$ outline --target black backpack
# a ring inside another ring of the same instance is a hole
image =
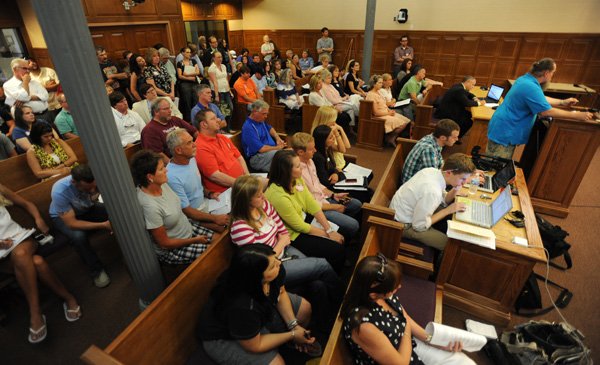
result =
[[[571,245],[564,240],[569,234],[558,225],[554,225],[546,220],[538,214],[535,214],[538,226],[544,246],[548,252],[550,260],[558,257],[563,256],[567,266],[561,266],[550,261],[550,265],[565,270],[572,268],[572,260],[568,250],[570,249]]]
[[[501,343],[505,346],[509,353],[517,357],[520,363],[524,365],[536,364],[565,365],[591,365],[593,362],[590,349],[583,343],[584,336],[576,329],[565,323],[552,323],[545,321],[531,321],[516,326],[514,331],[503,332],[501,339]]]

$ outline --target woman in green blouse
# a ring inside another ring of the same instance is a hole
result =
[[[280,216],[289,232],[293,246],[308,256],[325,258],[338,273],[342,269],[345,257],[343,243],[343,236],[332,230],[330,225],[322,211],[320,205],[313,197],[301,176],[300,160],[294,151],[288,150],[281,150],[276,153],[272,161],[269,176],[269,184],[265,196]],[[310,224],[314,218],[322,228]]]

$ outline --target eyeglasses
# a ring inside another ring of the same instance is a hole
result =
[[[376,280],[381,283],[384,281],[385,268],[387,264],[387,259],[382,253],[378,253],[377,256],[380,260],[381,262],[381,266],[379,270],[377,271],[376,276],[377,274]]]

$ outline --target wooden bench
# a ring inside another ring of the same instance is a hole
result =
[[[158,364],[180,365],[185,363],[198,346],[194,333],[199,314],[219,276],[229,265],[233,248],[228,229],[212,241],[208,249],[199,257],[170,285],[114,340],[103,350],[93,344],[81,357],[85,363],[95,365],[114,365],[123,364],[130,365],[143,364],[147,365]]]
[[[409,152],[404,153],[404,150],[410,151],[417,141],[401,138],[396,140],[399,142],[376,188],[373,196],[370,202],[362,204],[362,238],[364,239],[369,228],[369,221],[370,217],[378,217],[386,219],[388,221],[394,221],[395,211],[389,207],[391,201],[395,193],[402,183],[402,171],[405,159]],[[423,278],[429,277],[434,272],[434,251],[430,248],[416,242],[409,241],[405,239],[400,244],[396,259],[401,263],[411,265],[408,269],[411,275]]]
[[[274,90],[269,88],[269,90],[265,89],[263,92],[263,100],[270,106],[269,109],[268,123],[275,128],[278,132],[286,132],[286,111],[285,106],[279,103],[278,99]]]
[[[433,321],[438,323],[442,323],[442,290],[433,283],[422,279],[411,277],[405,274],[403,278],[402,287],[397,293],[401,300],[403,306],[415,321],[424,328],[427,322]],[[365,257],[375,255],[380,252],[390,259],[395,259],[402,233],[403,225],[396,222],[389,222],[381,218],[370,217],[370,225],[365,242],[358,258],[358,262]],[[331,333],[320,362],[321,365],[341,365],[354,363],[342,333],[343,321],[339,314]],[[403,273],[407,272],[407,264],[403,264]]]
[[[241,130],[243,124],[249,114],[248,109],[248,104],[241,103],[238,101],[237,94],[233,88],[231,90],[233,94],[232,100],[233,102],[233,109],[231,118],[231,122],[230,129]]]
[[[438,85],[434,85],[425,96],[421,104],[416,105],[414,132],[414,138],[417,140],[428,134],[432,133],[435,126],[433,115],[433,103],[449,89],[443,88]]]
[[[40,179],[35,176],[28,164],[26,154],[22,154],[17,156],[9,158],[0,162],[0,171],[3,171],[0,175],[0,183],[12,190],[17,191],[40,182]],[[66,141],[73,150],[77,157],[79,163],[85,163],[87,160],[79,137],[66,140]]]
[[[318,110],[319,108],[318,106],[310,105],[308,99],[308,95],[303,95],[304,101],[302,108],[302,132],[304,132],[312,135],[312,126]]]
[[[373,111],[373,101],[361,100],[359,110],[358,136],[356,145],[359,147],[380,151],[383,149],[383,145],[385,130],[385,120],[381,118],[374,116]]]

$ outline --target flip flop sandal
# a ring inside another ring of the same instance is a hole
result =
[[[322,351],[322,347],[318,341],[316,341],[311,344],[304,345],[306,346],[306,354],[310,357],[312,358],[321,356],[323,352]]]
[[[64,313],[66,320],[70,322],[74,322],[79,320],[81,316],[81,310],[79,305],[76,309],[68,309],[66,302],[63,302],[63,307]],[[77,315],[74,319],[73,315]]]
[[[34,330],[31,328],[29,328],[29,332],[28,341],[33,344],[39,343],[43,341],[46,338],[47,334],[46,319],[44,315],[42,315],[42,318],[44,323],[38,330]]]

